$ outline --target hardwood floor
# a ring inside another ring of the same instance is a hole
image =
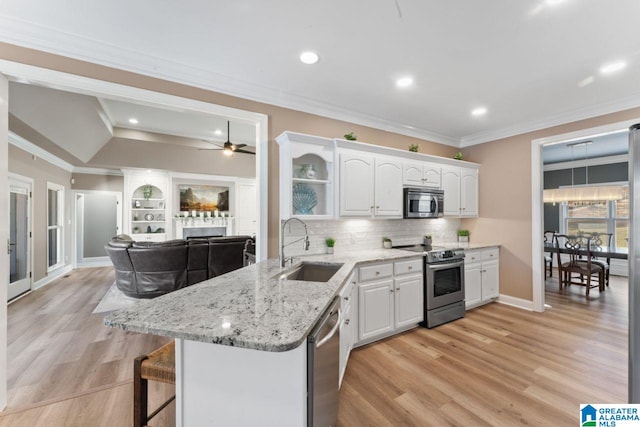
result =
[[[168,338],[132,333],[105,327],[102,322],[103,315],[91,313],[114,281],[113,268],[92,268],[77,270],[11,304],[8,309],[8,408],[0,414],[0,426],[131,426],[133,389],[132,384],[133,358],[151,351],[168,342]],[[153,404],[173,392],[171,386],[155,385],[150,393]],[[175,409],[173,404],[160,416],[153,426],[172,426]]]
[[[588,300],[584,295],[584,288],[574,286],[559,293],[555,280],[547,280],[546,302],[552,306],[544,313],[534,313],[495,303],[468,312],[465,318],[430,330],[420,328],[353,351],[340,393],[339,426],[448,426],[579,425],[579,403],[625,403],[627,398],[627,282],[625,278],[612,277],[610,289],[601,294],[594,292]]]
[[[627,283],[625,278],[612,277],[610,288],[600,295],[596,290],[586,300],[583,288],[574,286],[559,293],[556,280],[548,280],[546,298],[550,308],[544,313],[534,313],[496,303],[468,312],[464,319],[431,330],[420,328],[353,351],[340,393],[339,426],[448,426],[578,425],[579,403],[623,403],[627,397]],[[101,315],[90,314],[113,281],[113,274],[109,267],[79,270],[9,306],[9,408],[0,414],[0,426],[130,426],[132,410],[132,358],[161,346],[167,338],[141,335],[103,327]],[[174,425],[175,409],[173,403],[152,425],[157,427]],[[156,384],[150,391],[155,403],[172,392],[171,388]]]

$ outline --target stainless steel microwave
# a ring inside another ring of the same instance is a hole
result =
[[[404,218],[435,218],[443,216],[444,198],[444,191],[435,189],[404,188]]]

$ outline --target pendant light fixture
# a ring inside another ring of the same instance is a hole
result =
[[[588,146],[593,141],[585,141],[566,145],[571,147],[572,166],[571,170],[572,178],[571,187],[543,190],[543,202],[548,203],[571,202],[585,202],[615,200],[620,200],[625,198],[625,192],[623,187],[619,185],[615,186],[609,185],[589,185],[588,181]],[[576,186],[574,183],[574,170],[573,166],[574,156],[574,148],[579,146],[585,146],[585,159],[587,162],[585,165],[585,184]]]

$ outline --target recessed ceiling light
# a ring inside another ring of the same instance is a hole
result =
[[[486,107],[479,107],[472,110],[471,113],[474,116],[481,116],[486,114],[488,110],[487,109]]]
[[[626,67],[626,62],[622,61],[617,61],[619,62],[615,62],[607,64],[606,64],[600,68],[600,72],[603,74],[610,74],[623,69]]]
[[[396,80],[396,86],[400,88],[406,88],[413,85],[414,81],[412,77],[408,76],[406,76],[400,78]]]
[[[220,129],[216,129],[214,132],[214,134],[218,136],[222,135],[222,131]]]
[[[131,118],[128,120],[130,124],[138,124],[138,120],[137,119],[132,117],[133,118]]]
[[[311,65],[317,63],[319,59],[319,57],[317,53],[310,51],[306,51],[301,53],[299,57],[300,61],[304,63],[305,64]]]

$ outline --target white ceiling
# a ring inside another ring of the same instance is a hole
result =
[[[176,144],[196,148],[220,148],[227,139],[227,118],[209,114],[148,106],[131,102],[125,102],[68,92],[40,86],[11,82],[9,87],[10,91],[10,113],[60,147],[86,164],[113,136]],[[230,125],[230,140],[234,143],[255,146],[256,136],[255,123],[234,119]],[[122,129],[131,129],[145,132],[123,134]],[[157,134],[173,136],[185,138],[159,138]],[[138,124],[129,123],[131,118],[138,119]]]
[[[640,40],[636,18],[640,15],[639,0],[604,0],[519,0],[400,0],[368,1],[252,0],[197,2],[158,2],[153,0],[93,2],[70,0],[65,2],[4,0],[0,12],[0,40],[271,103],[454,145],[465,146],[544,127],[640,105]],[[307,48],[318,52],[321,60],[313,67],[298,62],[298,54]],[[603,64],[623,59],[628,67],[608,77],[598,71]],[[394,86],[395,78],[411,74],[416,82],[412,88],[400,90]],[[471,117],[469,110],[484,105],[489,112],[482,118]]]

